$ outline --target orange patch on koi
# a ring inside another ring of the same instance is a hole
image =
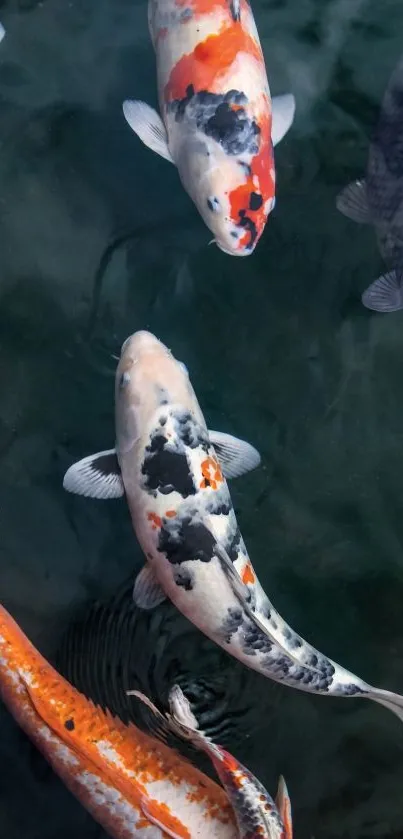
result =
[[[147,513],[147,518],[151,523],[152,521],[152,529],[162,528],[162,519],[156,514],[152,512]]]
[[[240,52],[245,52],[252,56],[260,63],[264,63],[262,52],[260,47],[252,37],[246,33],[239,22],[235,22],[230,26],[225,26],[216,34],[210,35],[196,46],[193,52],[183,55],[173,68],[164,91],[165,101],[184,98],[190,82],[195,91],[206,90],[212,93],[216,92],[216,83],[234,61]]]
[[[169,518],[172,518],[176,516],[177,514],[175,510],[169,510],[165,512],[165,516]]]
[[[248,563],[245,567],[242,573],[242,582],[245,584],[249,584],[247,583],[253,584],[255,581],[255,577],[254,573],[250,564]]]
[[[222,473],[221,468],[217,460],[211,457],[209,457],[201,463],[201,469],[203,477],[202,481],[200,483],[200,488],[206,488],[210,487],[214,490],[216,490],[219,483],[222,483],[224,479]]]

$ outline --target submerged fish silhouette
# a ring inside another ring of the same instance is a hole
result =
[[[391,312],[403,308],[403,57],[392,74],[383,99],[379,120],[370,144],[366,178],[349,184],[337,197],[337,207],[342,213],[358,223],[372,224],[376,231],[379,248],[385,261],[392,270],[379,277],[363,292],[362,301],[367,308],[381,312]]]
[[[115,398],[116,424],[116,448],[86,458],[70,468],[64,477],[64,487],[69,491],[98,498],[114,498],[126,495],[135,531],[148,561],[134,583],[134,599],[141,608],[151,609],[168,597],[182,613],[210,638],[247,666],[274,680],[303,691],[330,696],[369,698],[387,707],[403,720],[403,697],[388,691],[374,688],[315,649],[290,628],[274,608],[257,579],[239,529],[225,478],[242,474],[259,464],[259,455],[251,445],[230,436],[208,430],[186,369],[156,337],[147,332],[138,332],[124,342],[116,375]]]

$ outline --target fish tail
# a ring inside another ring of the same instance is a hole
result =
[[[403,696],[386,690],[371,688],[368,692],[367,696],[371,699],[387,708],[391,711],[403,722]]]

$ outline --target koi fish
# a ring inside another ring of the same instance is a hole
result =
[[[237,839],[238,833],[232,809],[224,790],[169,747],[141,731],[132,724],[127,727],[117,719],[97,708],[58,674],[33,646],[4,608],[0,606],[0,696],[12,715],[48,761],[72,793],[114,839],[165,839],[169,836],[175,839]]]
[[[124,342],[116,374],[115,389],[116,448],[87,457],[70,467],[64,478],[64,486],[68,491],[103,499],[126,496],[135,532],[147,559],[135,582],[133,595],[137,606],[146,609],[154,608],[167,597],[194,624],[212,640],[248,667],[275,681],[307,692],[328,696],[369,698],[387,707],[403,720],[403,697],[388,691],[374,688],[315,649],[293,630],[276,611],[257,578],[237,523],[226,479],[238,476],[258,466],[260,455],[248,442],[208,429],[186,369],[158,339],[148,332],[139,331]]]
[[[403,59],[401,59],[391,77],[383,100],[378,124],[370,144],[366,178],[349,184],[339,195],[336,201],[338,210],[354,221],[373,225],[376,233],[379,249],[390,270],[371,283],[362,296],[362,302],[367,308],[380,312],[392,312],[403,308],[403,110]]]
[[[149,0],[148,13],[150,34],[156,54],[160,115],[147,104],[138,100],[126,100],[123,104],[123,113],[129,125],[146,146],[177,166],[181,181],[221,250],[231,255],[245,256],[253,251],[264,229],[268,216],[275,204],[275,169],[273,148],[287,132],[294,118],[295,101],[291,93],[271,100],[263,55],[251,8],[247,0]]]
[[[179,686],[175,685],[172,689],[169,696],[170,713],[163,716],[152,702],[139,691],[128,691],[129,695],[136,695],[152,712],[158,721],[160,736],[164,737],[164,731],[167,730],[189,742],[198,749],[206,753],[210,759],[233,807],[237,821],[240,839],[292,839],[292,822],[290,801],[284,778],[280,778],[275,803],[264,787],[251,772],[229,753],[217,745],[198,728],[198,723],[191,710],[190,705]]]

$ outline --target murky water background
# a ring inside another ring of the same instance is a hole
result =
[[[402,396],[403,315],[375,316],[360,305],[360,292],[383,270],[372,229],[359,228],[337,213],[334,200],[340,188],[364,171],[369,133],[376,119],[383,90],[402,50],[403,6],[398,0],[255,0],[254,9],[274,94],[294,90],[298,113],[292,130],[277,150],[278,204],[255,254],[247,260],[233,260],[207,244],[209,236],[171,166],[143,147],[124,122],[120,103],[130,95],[156,104],[154,57],[148,37],[145,0],[4,1],[0,13],[8,34],[0,48],[0,598],[34,643],[78,685],[127,719],[143,713],[122,691],[139,684],[163,704],[172,681],[179,678],[205,723],[273,792],[280,772],[285,775],[292,799],[296,839],[402,837],[403,728],[389,712],[366,702],[311,697],[279,686],[247,670],[213,646],[167,604],[151,615],[138,615],[130,601],[131,580],[143,563],[125,505],[74,498],[62,492],[62,475],[73,460],[113,444],[113,355],[129,332],[149,327],[186,363],[210,426],[247,438],[261,450],[264,467],[232,484],[239,523],[261,582],[284,617],[322,651],[376,685],[403,693]],[[0,833],[8,839],[99,839],[106,836],[71,796],[2,708],[0,712]]]

